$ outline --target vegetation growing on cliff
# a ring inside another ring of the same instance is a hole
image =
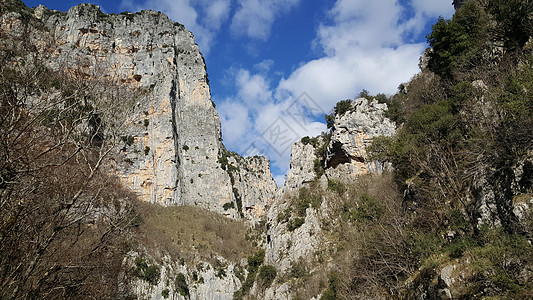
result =
[[[127,101],[115,101],[124,96],[134,102],[137,93],[100,78],[81,78],[78,69],[69,73],[50,70],[43,59],[46,53],[40,53],[29,43],[27,27],[20,37],[11,37],[11,43],[2,43],[0,50],[0,200],[0,299],[51,299],[81,297],[106,299],[114,298],[118,291],[119,275],[127,270],[122,263],[132,235],[131,229],[138,221],[134,206],[136,197],[105,169],[109,161],[111,152],[120,140],[120,129],[131,104]],[[34,25],[35,20],[23,19],[23,26]]]
[[[462,6],[451,20],[440,19],[427,37],[432,49],[428,54],[428,67],[403,87],[388,103],[394,108],[393,119],[401,124],[398,134],[391,138],[382,137],[375,140],[373,147],[374,157],[391,161],[395,169],[395,180],[404,194],[402,204],[419,217],[412,221],[422,226],[413,243],[409,244],[411,251],[424,250],[420,255],[422,270],[416,274],[416,284],[429,285],[435,274],[435,269],[447,263],[436,257],[443,253],[450,258],[461,259],[466,256],[478,274],[467,283],[468,289],[465,294],[508,298],[531,297],[531,284],[520,275],[533,261],[531,247],[526,241],[533,238],[533,229],[528,222],[520,221],[513,211],[514,199],[524,196],[529,199],[533,197],[532,187],[517,170],[521,170],[530,162],[533,149],[533,98],[530,94],[533,70],[529,40],[533,26],[531,16],[532,6],[524,1],[470,1]],[[484,201],[493,201],[494,208],[490,217],[479,212]],[[486,218],[499,220],[503,230],[485,228]],[[515,262],[512,268],[490,257],[496,254],[509,258]],[[519,254],[499,242],[506,241],[522,250]]]

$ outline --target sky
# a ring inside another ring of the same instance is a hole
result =
[[[244,156],[263,155],[270,159],[272,172],[277,183],[282,184],[289,167],[290,145],[304,136],[315,136],[326,130],[324,114],[331,112],[336,102],[346,99],[354,99],[364,89],[372,94],[383,93],[393,95],[401,83],[409,81],[418,71],[419,57],[427,47],[425,36],[439,17],[450,18],[454,12],[451,0],[216,0],[117,0],[113,1],[39,0],[22,0],[27,6],[32,7],[42,4],[51,9],[66,11],[71,7],[84,2],[96,4],[106,13],[133,12],[145,9],[160,10],[192,32],[206,61],[212,97],[221,118],[224,143],[228,149]]]

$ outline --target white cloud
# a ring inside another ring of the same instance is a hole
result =
[[[218,105],[217,109],[219,113],[223,125],[225,143],[233,145],[239,144],[239,142],[248,138],[247,133],[248,135],[252,124],[249,115],[249,111],[246,106],[236,101],[231,101],[231,99],[227,99],[227,100]]]
[[[272,99],[272,95],[269,86],[264,76],[258,74],[250,75],[249,71],[241,69],[238,73],[236,77],[236,87],[238,91],[238,94],[243,101],[252,105],[252,106],[258,102],[264,102]]]
[[[408,80],[418,72],[419,57],[426,47],[425,43],[409,43],[405,38],[421,31],[430,17],[437,15],[449,16],[454,9],[449,2],[440,0],[412,0],[415,11],[413,18],[405,19],[406,7],[401,6],[397,0],[377,0],[373,1],[357,0],[338,0],[328,14],[332,24],[319,26],[314,44],[324,51],[324,57],[304,63],[289,76],[281,80],[277,93],[290,92],[293,96],[305,91],[317,100],[321,106],[331,108],[339,100],[355,97],[363,88],[373,93],[384,93],[393,94],[399,84]]]
[[[321,24],[318,28],[314,45],[324,53],[323,57],[303,63],[286,78],[282,78],[276,86],[267,80],[264,73],[270,72],[272,63],[260,63],[255,68],[259,73],[253,74],[246,70],[240,70],[236,76],[236,83],[238,98],[233,100],[246,103],[249,113],[253,118],[249,136],[254,137],[258,144],[267,149],[265,153],[272,161],[272,165],[283,173],[288,169],[290,156],[288,149],[281,153],[271,144],[263,138],[266,129],[279,119],[283,120],[283,126],[290,129],[297,138],[307,135],[314,136],[325,130],[325,124],[311,121],[308,117],[305,125],[291,117],[287,108],[300,95],[305,92],[312,97],[323,110],[328,111],[340,100],[355,97],[363,88],[373,93],[383,93],[394,94],[399,84],[408,80],[418,72],[419,57],[426,47],[426,43],[412,43],[407,39],[420,33],[431,19],[441,15],[445,17],[450,17],[454,10],[449,2],[445,6],[442,1],[433,0],[429,1],[413,0],[413,10],[410,18],[405,17],[407,7],[400,5],[397,0],[338,0],[328,13],[329,21]],[[247,10],[254,12],[248,13],[246,20],[240,20],[239,13],[233,18],[232,27],[238,24],[247,28],[249,36],[257,38],[267,38],[270,26],[268,21],[272,16],[272,11],[262,6],[256,1],[243,1],[242,14]],[[278,185],[284,180],[284,176],[276,171],[275,176]],[[255,15],[266,10],[262,18]]]
[[[244,35],[254,39],[267,40],[270,34],[271,27],[276,18],[284,13],[286,13],[299,4],[300,0],[238,0],[239,6],[232,19],[231,28],[232,32],[240,35]]]
[[[230,11],[230,7],[231,3],[230,0],[204,0],[200,3],[202,3],[202,7],[205,12],[205,21],[208,26],[213,29],[220,28],[222,23],[226,21],[229,17]]]
[[[271,85],[266,79],[263,68],[258,68],[260,73],[254,73],[245,69],[240,69],[233,73],[236,93],[232,98],[225,99],[217,108],[221,116],[224,141],[228,148],[243,154],[251,147],[255,148],[262,154],[269,158],[273,167],[280,170],[282,174],[286,173],[289,165],[290,153],[290,148],[293,142],[306,135],[315,136],[326,130],[325,124],[313,121],[310,115],[294,117],[294,114],[305,108],[306,102],[293,97],[274,97]],[[284,180],[282,175],[276,174],[278,184]]]

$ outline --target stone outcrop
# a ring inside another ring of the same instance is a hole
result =
[[[249,216],[261,214],[265,205],[271,201],[276,186],[269,169],[268,162],[264,158],[248,159],[238,158],[238,174],[232,175],[218,162],[227,151],[222,143],[220,119],[211,98],[205,63],[192,34],[179,23],[174,23],[165,15],[159,12],[148,10],[136,13],[125,13],[108,15],[101,12],[97,5],[83,4],[69,10],[66,14],[49,10],[43,6],[36,8],[33,13],[46,25],[52,37],[47,49],[51,56],[49,60],[52,67],[58,70],[74,70],[89,78],[93,76],[102,76],[126,86],[143,90],[143,96],[135,104],[134,113],[129,117],[116,167],[125,184],[133,189],[142,200],[165,205],[194,205],[223,213],[231,217],[238,217],[240,211]],[[224,209],[225,203],[235,203],[235,210]],[[237,203],[242,203],[243,207],[237,207]]]
[[[373,138],[380,136],[392,136],[396,130],[396,125],[392,121],[385,117],[384,113],[387,109],[387,105],[376,100],[369,101],[363,97],[352,101],[352,108],[342,115],[336,115],[329,136],[322,136],[311,139],[309,143],[303,140],[293,145],[291,149],[291,164],[285,187],[288,190],[299,188],[314,180],[316,176],[316,167],[323,167],[327,178],[349,181],[357,176],[369,174],[380,174],[388,165],[384,166],[381,162],[370,160],[366,149],[371,143]],[[323,147],[324,143],[328,143],[324,157],[318,157],[317,149]]]
[[[310,182],[315,179],[314,162],[317,158],[315,152],[315,147],[310,144],[305,144],[302,142],[298,142],[292,145],[291,152],[290,167],[285,184],[286,189],[297,189]]]
[[[157,281],[151,283],[142,278],[136,278],[131,285],[132,292],[140,299],[160,300],[165,299],[185,299],[196,300],[209,299],[218,300],[233,299],[233,293],[243,285],[237,275],[238,272],[244,272],[239,265],[226,261],[221,257],[216,258],[224,265],[218,269],[208,262],[199,262],[192,266],[166,255],[158,262],[153,264],[149,264],[152,260],[145,256],[141,257],[136,253],[131,253],[129,259],[131,264],[135,269],[135,259],[140,259],[147,262],[150,266],[156,266],[160,275]]]
[[[348,179],[350,177],[363,175],[372,173],[377,175],[383,171],[383,166],[378,162],[369,159],[366,149],[371,143],[373,138],[379,136],[392,136],[395,132],[396,127],[394,123],[383,115],[387,109],[387,105],[378,103],[377,100],[369,101],[363,97],[352,101],[352,110],[340,116],[335,116],[335,120],[331,132],[331,138],[327,150],[325,161],[325,169],[328,177]]]

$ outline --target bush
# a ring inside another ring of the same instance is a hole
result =
[[[187,284],[185,275],[183,273],[179,273],[176,277],[175,282],[175,286],[177,291],[184,297],[188,297],[189,295],[189,289]]]
[[[144,272],[144,279],[148,282],[153,285],[157,285],[158,281],[159,283],[160,275],[160,267],[156,265],[150,265]]]
[[[162,290],[161,294],[163,298],[167,299],[169,296],[169,294],[170,292],[168,288],[163,290]]]
[[[344,115],[344,114],[352,109],[352,100],[348,99],[344,100],[342,100],[337,103],[334,108],[335,115],[340,116]]]
[[[148,155],[150,151],[150,147],[149,146],[145,146],[144,150],[144,154],[147,155]]]
[[[228,202],[223,205],[223,209],[226,210],[235,208],[234,202]]]
[[[277,273],[277,272],[274,266],[270,265],[265,265],[267,266],[262,266],[259,270],[258,277],[264,287],[269,287],[272,283],[276,277]]]
[[[292,218],[289,222],[288,221],[287,228],[289,231],[293,231],[302,226],[305,222],[305,218],[298,217],[293,219]]]
[[[248,271],[251,273],[257,271],[257,270],[262,263],[263,263],[265,255],[265,251],[262,249],[261,249],[252,256],[248,258]]]
[[[122,136],[121,138],[122,142],[124,142],[127,146],[131,146],[134,142],[134,137],[131,135],[127,135],[129,136]]]
[[[157,285],[159,281],[160,277],[160,267],[156,265],[148,265],[148,264],[145,259],[141,258],[142,257],[138,257],[135,259],[136,271],[136,276],[144,280],[153,285]]]
[[[356,210],[352,214],[353,220],[358,221],[368,220],[369,221],[375,221],[381,217],[385,210],[382,204],[370,195],[365,193],[360,196],[360,201],[359,205]]]
[[[336,192],[340,195],[342,195],[346,190],[346,188],[344,184],[336,180],[330,179],[328,179],[328,189],[332,191]]]

